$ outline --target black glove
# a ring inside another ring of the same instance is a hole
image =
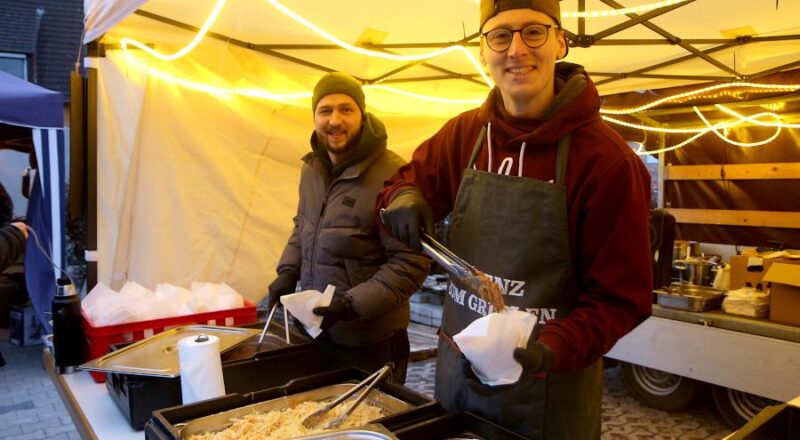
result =
[[[322,322],[319,327],[324,330],[328,329],[338,322],[354,319],[356,316],[350,297],[344,295],[336,297],[328,307],[316,307],[312,310],[314,314],[324,317]]]
[[[522,365],[524,374],[534,374],[549,371],[553,363],[554,355],[551,349],[543,343],[536,342],[529,348],[516,348],[513,353],[515,360]]]
[[[381,218],[394,237],[408,245],[413,249],[417,250],[421,249],[420,241],[421,229],[429,233],[434,233],[432,210],[418,188],[411,188],[405,190],[395,197],[381,213]]]
[[[292,270],[285,270],[279,274],[278,277],[269,285],[268,292],[269,290],[268,299],[268,309],[271,309],[279,300],[281,296],[295,292],[297,285],[298,277]]]

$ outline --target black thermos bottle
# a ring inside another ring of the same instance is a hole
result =
[[[75,371],[75,367],[83,363],[84,359],[83,352],[83,334],[81,322],[80,300],[74,287],[68,278],[58,278],[57,283],[57,291],[52,303],[53,331],[53,345],[56,370],[60,373],[71,373]]]

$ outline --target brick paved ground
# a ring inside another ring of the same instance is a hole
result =
[[[0,329],[0,350],[8,364],[0,369],[0,440],[24,440],[28,439],[71,440],[80,438],[42,365],[41,346],[22,348],[8,344],[8,329]],[[616,368],[606,370],[603,403],[603,439],[654,439],[658,440],[675,439],[721,439],[730,432],[713,409],[707,404],[693,410],[675,413],[668,413],[643,407],[628,394],[623,385],[621,375]],[[407,386],[429,395],[433,395],[433,377],[436,365],[432,358],[415,362],[410,365]],[[426,326],[412,325],[410,335],[413,351],[430,355],[435,339],[435,329]]]
[[[0,329],[0,351],[8,364],[0,368],[0,440],[21,440],[36,439],[59,440],[76,440],[80,438],[60,398],[43,366],[41,355],[42,346],[24,347],[13,346],[8,343],[8,329]]]

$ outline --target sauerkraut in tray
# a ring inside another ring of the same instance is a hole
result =
[[[308,416],[326,405],[329,401],[316,402],[312,401],[306,401],[289,408],[282,408],[262,413],[256,411],[244,416],[231,419],[233,423],[227,428],[221,431],[202,433],[191,436],[188,440],[264,440],[293,438],[323,432],[325,427],[330,421],[346,412],[352,403],[339,404],[327,413],[314,429],[306,429],[301,422]],[[386,416],[389,412],[368,401],[364,401],[355,410],[337,429],[351,428],[364,425],[373,420]]]

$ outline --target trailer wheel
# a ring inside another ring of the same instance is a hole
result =
[[[713,399],[719,412],[730,427],[736,429],[741,427],[763,409],[768,406],[781,403],[776,401],[744,392],[723,387],[717,386],[713,386],[712,391]]]
[[[667,411],[674,411],[686,408],[694,401],[700,387],[699,383],[692,379],[650,368],[624,362],[620,363],[624,381],[631,394],[639,401],[651,408]]]

